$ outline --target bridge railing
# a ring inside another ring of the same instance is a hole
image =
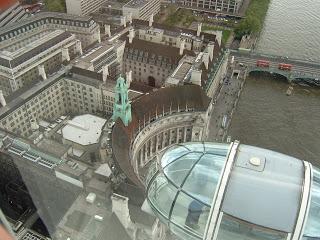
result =
[[[230,52],[235,53],[240,55],[244,55],[252,57],[261,58],[273,59],[280,62],[282,61],[286,61],[297,62],[305,64],[312,65],[315,67],[320,67],[320,66],[319,62],[306,60],[305,59],[291,58],[290,56],[290,58],[274,55],[264,53],[252,52],[253,51],[246,52],[242,52],[238,50],[230,50]]]

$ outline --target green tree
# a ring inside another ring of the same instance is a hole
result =
[[[63,0],[45,0],[46,9],[49,11],[56,12],[66,12],[65,1]]]
[[[242,36],[248,34],[252,34],[252,33],[256,34],[260,32],[262,28],[264,19],[266,15],[268,8],[270,0],[251,0],[250,4],[246,12],[245,18],[241,20],[240,24],[236,27],[235,32],[236,38],[241,39]]]

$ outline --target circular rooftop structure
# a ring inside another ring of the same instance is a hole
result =
[[[151,165],[146,179],[148,203],[155,214],[161,221],[169,226],[170,230],[182,239],[210,239],[228,240],[239,239],[258,240],[281,239],[298,239],[309,240],[320,239],[320,171],[308,163],[286,155],[264,149],[241,144],[237,142],[229,144],[192,142],[173,146],[166,150],[160,157],[160,161]]]

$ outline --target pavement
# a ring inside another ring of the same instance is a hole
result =
[[[218,90],[216,96],[213,97],[211,104],[213,104],[213,108],[209,116],[209,123],[207,131],[207,141],[214,141],[221,142],[226,141],[227,137],[226,134],[231,121],[232,116],[237,105],[240,95],[242,89],[245,81],[244,77],[246,68],[240,66],[236,63],[230,64],[230,58],[227,73],[225,79],[229,78],[229,84],[224,83],[220,86],[220,90]],[[227,116],[227,121],[225,126],[223,128],[222,124],[224,116]],[[233,71],[239,72],[238,76],[232,76]]]

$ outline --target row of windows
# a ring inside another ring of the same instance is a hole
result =
[[[2,41],[18,35],[22,33],[28,32],[28,31],[39,27],[42,25],[51,23],[52,24],[66,25],[78,27],[84,27],[86,28],[90,26],[91,25],[87,22],[75,21],[68,20],[56,19],[50,18],[49,20],[48,18],[46,19],[38,20],[37,22],[33,22],[18,29],[14,30],[14,31],[0,37],[0,38]]]

